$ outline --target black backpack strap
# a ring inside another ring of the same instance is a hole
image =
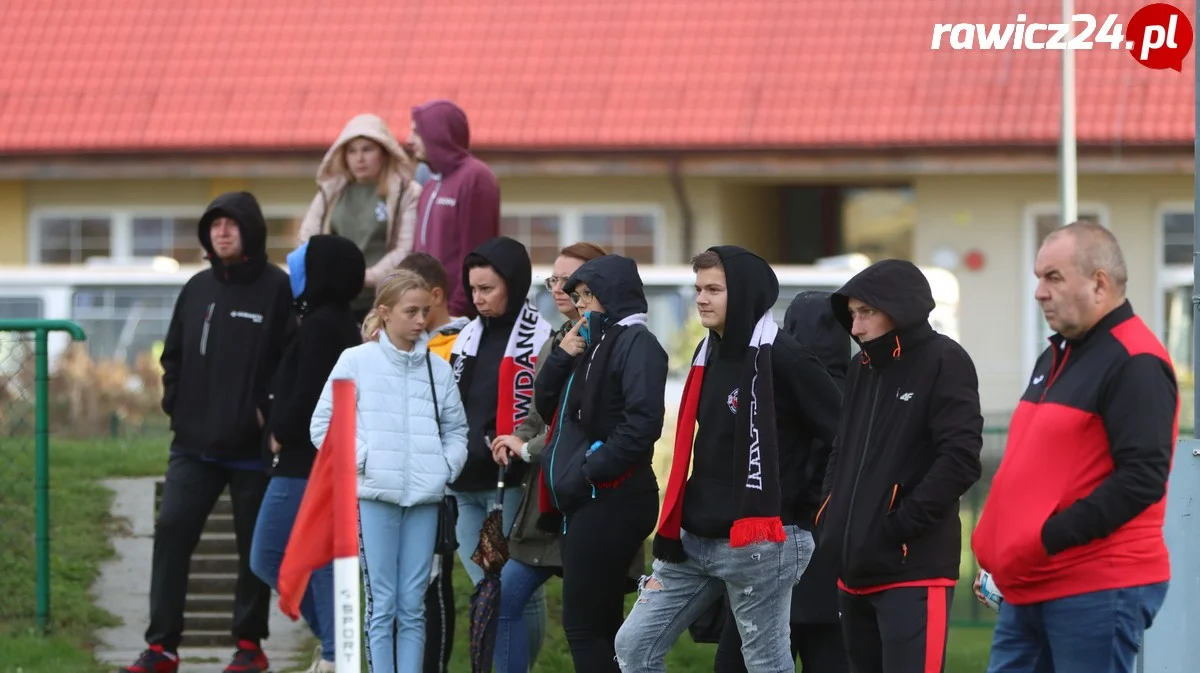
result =
[[[430,352],[427,349],[425,358],[426,362],[435,414],[435,419],[437,423],[440,438],[442,434],[442,429],[436,391],[436,386],[433,375]]]

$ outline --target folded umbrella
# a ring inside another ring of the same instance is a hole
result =
[[[469,622],[471,673],[490,673],[492,669],[501,593],[501,570],[509,555],[508,542],[503,529],[503,507],[505,468],[502,464],[499,469],[496,500],[483,523],[478,544],[470,559],[484,570],[484,574],[470,600]]]

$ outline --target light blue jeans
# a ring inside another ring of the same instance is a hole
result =
[[[462,492],[452,491],[458,506],[456,533],[459,544],[457,553],[473,584],[477,585],[483,578],[483,570],[470,559],[475,551],[484,520],[495,502],[496,489],[490,489],[485,491]],[[528,658],[530,666],[536,661],[544,637],[546,618],[544,591],[543,586],[538,586],[530,596],[523,609],[524,623],[528,636]],[[503,507],[503,529],[507,537],[511,532],[524,490],[519,486],[505,488]]]
[[[747,670],[759,673],[795,673],[795,664],[790,647],[790,612],[792,591],[806,568],[815,548],[812,534],[795,526],[787,526],[784,543],[763,542],[732,549],[727,538],[703,538],[682,532],[681,541],[688,558],[683,563],[668,563],[654,559],[652,576],[643,578],[638,599],[614,640],[617,659],[623,673],[665,672],[665,656],[682,634],[723,593],[727,595],[742,639],[742,652]]]
[[[404,507],[371,500],[359,500],[360,554],[366,599],[365,621],[367,634],[366,659],[370,673],[392,673],[422,670],[425,632],[424,600],[431,573],[438,517],[438,504]]]

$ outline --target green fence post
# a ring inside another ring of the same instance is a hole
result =
[[[63,320],[0,320],[0,332],[33,332],[35,337],[35,534],[36,602],[35,621],[38,632],[44,635],[48,632],[50,613],[50,521],[49,502],[50,484],[49,435],[49,333],[53,331],[65,331],[76,341],[85,341],[85,333],[76,323]]]
[[[36,625],[39,633],[45,634],[48,630],[50,605],[49,494],[49,439],[48,386],[49,382],[48,349],[48,332],[40,328],[35,333],[35,501],[36,532],[35,536],[37,580],[36,595]]]

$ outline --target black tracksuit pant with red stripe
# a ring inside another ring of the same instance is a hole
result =
[[[954,588],[917,586],[892,588],[869,594],[855,594],[839,591],[839,606],[841,626],[852,673],[944,673],[949,614]]]

